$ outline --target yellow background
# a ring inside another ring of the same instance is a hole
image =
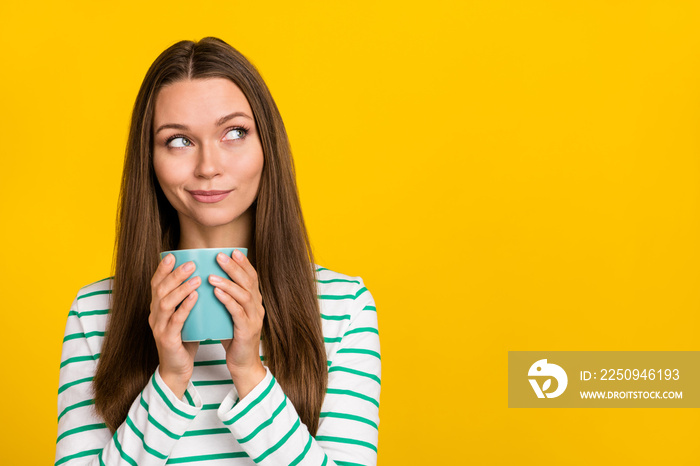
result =
[[[700,291],[700,8],[695,1],[540,1],[247,2],[202,0],[149,2],[4,2],[2,8],[2,181],[0,185],[2,264],[2,383],[1,464],[52,464],[55,449],[57,388],[62,335],[70,304],[79,287],[110,275],[117,197],[130,112],[143,76],[156,55],[178,40],[217,35],[237,48],[258,67],[276,99],[292,141],[303,208],[319,264],[364,279],[377,303],[383,359],[379,464],[698,464],[700,453],[697,409],[507,409],[507,350],[698,350]]]

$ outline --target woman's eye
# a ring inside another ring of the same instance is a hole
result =
[[[175,137],[171,139],[170,139],[167,144],[171,147],[187,147],[191,145],[191,143],[188,138],[182,137]],[[181,144],[183,143],[177,144],[171,144],[175,141],[179,141],[178,140],[186,141],[188,143],[186,144]]]
[[[235,128],[227,132],[227,136],[232,134],[235,136],[231,137],[225,139],[241,139],[246,136],[247,131],[243,128]]]

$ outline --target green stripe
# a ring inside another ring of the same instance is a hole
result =
[[[330,343],[339,342],[343,339],[340,337],[331,338],[329,337],[324,337],[324,343]]]
[[[339,350],[338,349],[337,353],[343,353],[364,354],[371,355],[381,360],[381,356],[378,352],[366,349],[344,348]]]
[[[138,466],[138,464],[128,455],[124,452],[121,445],[118,440],[117,435],[117,431],[114,432],[113,439],[114,443],[122,458],[127,462],[133,466]]]
[[[275,379],[272,375],[271,381],[263,392],[244,409],[239,413],[231,419],[227,421],[222,421],[226,425],[230,425],[232,424],[243,416],[261,401],[272,389],[275,383]]]
[[[83,457],[97,454],[101,453],[102,449],[92,449],[94,450],[89,450],[81,452],[68,456],[62,458],[54,464],[57,466],[70,460]]]
[[[273,453],[283,445],[300,426],[300,418],[296,417],[298,418],[292,427],[282,439],[281,439],[274,445],[267,450],[261,455],[257,458],[254,459],[254,462],[258,463],[265,459],[268,456]]]
[[[378,329],[377,329],[373,327],[360,327],[350,330],[348,330],[344,335],[344,336],[357,333],[365,333],[365,332],[378,334]]]
[[[335,320],[333,321],[342,320],[350,320],[351,316],[348,314],[344,315],[336,316],[321,314],[321,318],[327,320]]]
[[[316,436],[316,441],[327,441],[339,443],[358,445],[366,447],[371,449],[377,452],[377,448],[372,444],[368,442],[347,438],[328,436]]]
[[[85,294],[77,297],[78,300],[88,297],[96,295],[105,294],[111,294],[112,292],[112,290],[99,290],[101,291],[96,291],[88,293]]]
[[[203,341],[200,341],[199,344],[202,345],[213,345],[222,343],[218,340],[207,340]]]
[[[319,417],[328,417],[344,419],[352,420],[364,423],[369,425],[378,430],[378,426],[372,421],[363,417],[358,416],[344,413],[330,412],[321,412]]]
[[[190,420],[195,418],[195,415],[191,415],[184,412],[175,407],[171,401],[168,398],[159,385],[156,380],[155,372],[152,377],[153,385],[157,392],[163,400],[168,407],[174,412],[183,417]]]
[[[214,428],[212,429],[207,429],[188,431],[182,436],[184,437],[199,436],[204,435],[217,434],[221,434],[225,433],[229,434],[232,432],[227,428]]]
[[[355,299],[355,295],[317,295],[318,299],[327,300],[332,300]]]
[[[341,466],[366,466],[364,465],[359,463],[340,461],[334,460],[336,465]]]
[[[85,333],[77,333],[68,335],[64,337],[63,342],[65,342],[73,339],[82,338],[88,338],[92,336],[105,336],[105,332],[95,331],[91,332]]]
[[[94,399],[89,399],[91,400],[86,400],[69,406],[65,408],[63,412],[58,416],[58,420],[59,422],[63,415],[72,410],[75,409],[82,407],[87,406],[94,404]]]
[[[195,405],[195,403],[193,399],[188,390],[185,391],[185,396],[189,404],[194,407]]]
[[[333,363],[329,360],[327,360],[327,365],[329,368],[332,364]]]
[[[239,444],[244,443],[249,441],[253,438],[263,429],[271,424],[276,416],[281,412],[286,405],[287,399],[286,393],[283,400],[280,404],[275,410],[272,414],[270,418],[262,423],[252,432],[247,436],[242,439],[238,440]]]
[[[89,361],[93,361],[99,359],[100,355],[100,353],[97,354],[93,356],[81,356],[70,358],[65,361],[61,362],[60,367],[61,368],[69,364],[77,362]]]
[[[376,313],[376,306],[367,305],[361,310],[375,311]]]
[[[328,461],[328,457],[327,454],[324,454],[324,460],[322,464],[322,466],[326,466]]]
[[[193,382],[194,387],[195,386],[203,386],[218,385],[222,385],[233,384],[233,380],[211,380],[209,381],[197,381]]]
[[[336,282],[353,283],[360,284],[360,281],[356,280],[342,279],[330,279],[328,280],[317,280],[317,282],[322,283],[332,283]]]
[[[381,385],[381,382],[380,378],[373,374],[339,366],[331,367],[328,371],[329,373],[338,371],[343,372],[349,373],[360,376],[369,378],[375,381]]]
[[[126,420],[127,425],[131,428],[134,433],[142,440],[142,444],[145,450],[152,455],[160,459],[167,459],[167,455],[161,453],[147,445],[145,441],[144,435],[133,423],[128,414]]]
[[[107,428],[106,424],[102,423],[97,424],[92,424],[79,427],[66,431],[57,438],[56,443],[58,443],[62,439],[70,435],[91,430]]]
[[[306,454],[309,450],[311,445],[312,439],[311,435],[309,435],[309,439],[304,449],[300,455],[288,465],[290,466],[294,466],[298,464],[305,456]]]
[[[167,460],[166,464],[175,464],[192,462],[199,461],[203,461],[221,459],[227,459],[248,457],[247,452],[233,452],[229,453],[225,453],[202,455],[185,457],[175,458],[171,458]]]
[[[105,315],[109,314],[110,310],[111,309],[104,309],[102,310],[98,310],[86,311],[77,313],[79,317],[89,316],[96,315]]]
[[[104,450],[103,450],[98,454],[98,458],[100,466],[106,466],[102,458],[102,455]]]
[[[216,403],[212,404],[207,404],[203,405],[202,410],[218,410],[219,406],[220,408],[220,403]]]
[[[105,315],[109,313],[110,309],[105,309],[103,310],[96,310],[80,312],[75,311],[71,310],[68,315],[69,317],[72,316],[76,316],[80,318],[80,317],[96,315]]]
[[[180,436],[173,433],[163,426],[157,421],[153,418],[149,411],[149,407],[147,403],[143,398],[143,396],[141,393],[140,405],[147,411],[148,417],[147,417],[149,422],[164,433],[166,435],[171,438],[175,440],[179,440]]]
[[[194,362],[194,366],[202,366],[221,365],[226,364],[226,359],[221,359],[223,360],[218,360],[200,361],[196,361]]]
[[[366,287],[362,287],[356,294],[352,295],[353,294],[347,295],[317,295],[318,299],[335,300],[351,299],[355,300],[365,292],[368,291]]]
[[[320,271],[327,270],[329,269],[322,267],[318,267],[320,268],[316,269],[316,271]]]
[[[86,378],[81,379],[68,383],[64,384],[63,386],[59,387],[58,392],[58,394],[62,393],[62,392],[71,387],[82,383],[89,382],[93,380],[93,377],[88,377]]]
[[[326,391],[327,394],[348,395],[368,401],[379,407],[379,402],[376,400],[368,396],[361,393],[349,390],[336,389],[328,388]]]

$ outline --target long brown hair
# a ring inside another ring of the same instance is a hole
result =
[[[327,385],[327,366],[314,272],[314,259],[299,200],[294,166],[287,134],[277,106],[257,69],[239,52],[221,39],[206,37],[197,42],[179,41],[159,55],[147,72],[136,99],[127,143],[119,203],[113,272],[112,302],[107,330],[93,383],[96,409],[113,432],[124,421],[130,406],[156,369],[159,361],[156,345],[148,322],[151,298],[150,281],[160,260],[159,252],[177,249],[180,232],[177,213],[167,200],[158,183],[153,166],[152,126],[156,95],[163,86],[185,79],[227,78],[239,87],[250,104],[263,148],[264,161],[258,195],[253,204],[254,234],[247,256],[257,272],[265,309],[262,336],[265,362],[280,384],[312,435],[317,431],[321,405]]]

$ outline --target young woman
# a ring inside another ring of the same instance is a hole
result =
[[[236,50],[218,38],[208,37],[197,42],[180,41],[163,52],[150,67],[138,93],[131,122],[121,188],[114,275],[81,288],[71,306],[66,326],[60,370],[56,465],[260,464],[265,465],[376,465],[381,367],[375,303],[363,280],[315,265],[299,202],[290,147],[283,122],[271,94],[254,66]],[[249,256],[220,254],[217,258],[227,277],[207,277],[234,320],[234,339],[211,343],[181,342],[181,328],[198,297],[199,278],[188,280],[195,267],[190,261],[175,268],[172,254],[160,261],[159,253],[167,249],[247,247]]]

